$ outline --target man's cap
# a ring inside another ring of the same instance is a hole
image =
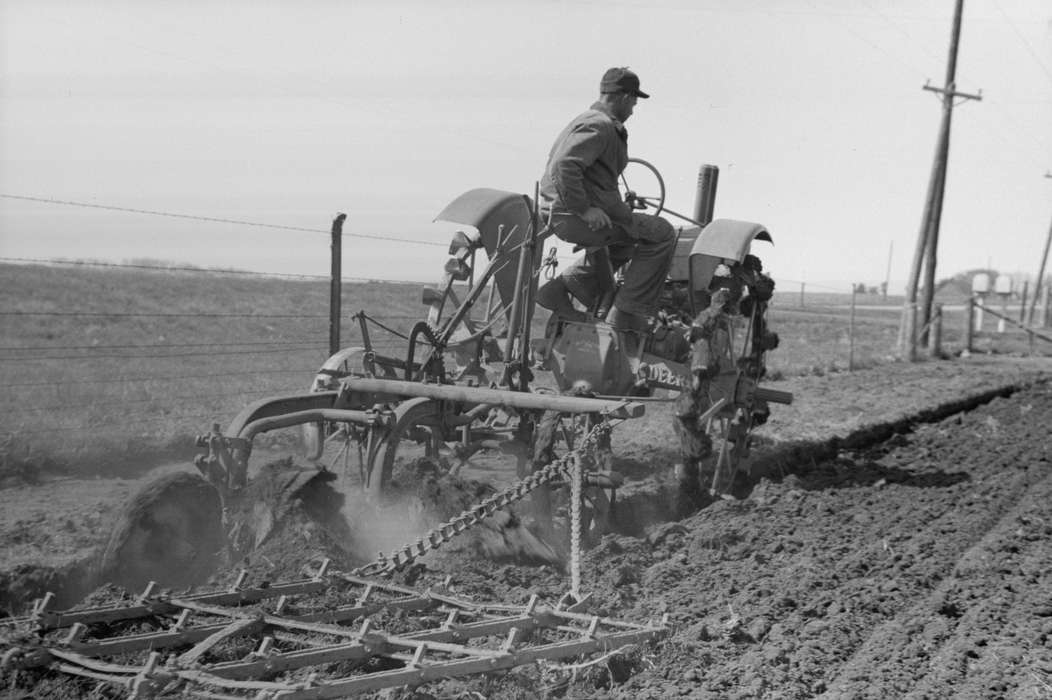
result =
[[[649,98],[648,94],[641,91],[639,77],[626,67],[616,67],[608,69],[604,74],[600,84],[600,94],[606,94],[623,92],[642,98]]]

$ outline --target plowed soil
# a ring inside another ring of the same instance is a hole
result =
[[[741,500],[722,500],[679,522],[650,525],[641,537],[611,535],[587,554],[583,590],[591,593],[599,613],[641,621],[668,614],[676,629],[670,639],[632,659],[639,671],[620,684],[607,688],[618,667],[593,674],[592,683],[570,686],[570,697],[697,698],[1052,698],[1052,386],[1040,382],[930,423],[901,422],[886,440],[863,439],[860,434],[880,435],[875,426],[825,444],[826,459],[804,460],[797,444],[783,474],[761,477]],[[518,598],[534,592],[553,597],[566,590],[565,576],[543,568],[533,575],[516,567],[467,566],[452,559],[437,566],[438,572],[456,573],[459,592],[487,599]],[[865,446],[839,450],[836,443],[854,441]]]
[[[421,689],[439,697],[782,698],[1052,698],[1052,370],[1048,360],[973,360],[884,366],[861,372],[801,378],[771,385],[795,394],[793,407],[775,406],[770,424],[758,432],[751,477],[743,482],[734,499],[719,500],[679,522],[668,522],[669,477],[676,458],[667,406],[649,406],[647,418],[619,426],[615,432],[616,467],[630,478],[621,496],[625,523],[584,556],[582,587],[597,614],[641,622],[667,615],[673,634],[653,647],[623,650],[592,665],[525,667],[496,678],[450,681]],[[467,538],[427,557],[411,576],[420,588],[452,576],[454,594],[482,600],[525,602],[533,593],[553,602],[569,589],[568,576],[557,565],[495,559]],[[80,533],[75,514],[21,526],[20,553],[40,532]],[[8,488],[2,497],[25,508],[36,487],[23,487],[19,501]],[[103,520],[109,504],[96,502],[93,522]]]

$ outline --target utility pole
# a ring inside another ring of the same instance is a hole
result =
[[[933,300],[938,238],[944,194],[949,150],[950,130],[953,106],[956,98],[981,100],[981,94],[973,95],[956,91],[955,76],[963,6],[963,0],[956,0],[945,82],[941,89],[925,84],[922,89],[942,94],[942,119],[920,228],[906,291],[906,299],[904,303],[900,352],[907,361],[916,361],[918,306],[918,295],[922,265],[925,271],[924,298],[921,308],[924,325],[930,321]]]
[[[1043,282],[1050,246],[1052,246],[1052,222],[1050,225],[1047,235],[1037,277],[1035,284],[1033,297],[1032,297],[1027,315],[1026,325],[1033,325],[1033,320],[1036,304]],[[1052,172],[1047,172],[1043,177],[1052,179]]]

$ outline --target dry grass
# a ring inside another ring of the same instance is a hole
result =
[[[205,431],[214,420],[225,424],[247,403],[266,396],[305,389],[328,354],[328,283],[208,273],[134,271],[57,266],[2,266],[5,283],[0,291],[0,310],[7,312],[44,312],[112,315],[5,315],[0,330],[0,381],[6,400],[0,408],[0,435],[7,436],[6,454],[28,454],[73,468],[95,471],[123,470],[128,462],[165,452],[190,458],[193,435]],[[419,286],[378,283],[347,288],[343,301],[348,316],[361,308],[372,309],[396,329],[406,330],[419,316]],[[343,337],[347,345],[361,342],[356,325],[347,320]],[[373,338],[378,346],[395,349],[397,339],[381,331]]]

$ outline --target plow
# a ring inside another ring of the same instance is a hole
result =
[[[196,473],[172,474],[147,487],[130,503],[99,560],[100,579],[142,592],[133,602],[55,613],[45,597],[27,617],[3,621],[5,672],[46,668],[128,689],[134,698],[183,692],[204,697],[312,698],[335,697],[613,650],[667,634],[665,623],[638,625],[592,616],[581,584],[582,553],[620,525],[618,491],[625,479],[617,472],[612,437],[616,426],[642,416],[650,401],[677,401],[676,430],[681,442],[680,488],[714,498],[729,495],[748,461],[752,429],[767,419],[770,403],[790,403],[791,395],[762,386],[766,353],[778,346],[764,316],[774,286],[751,251],[752,242],[773,240],[760,223],[712,218],[716,171],[703,167],[694,212],[690,218],[665,208],[663,179],[653,165],[635,160],[629,167],[651,180],[654,196],[641,195],[623,178],[623,197],[631,206],[684,219],[658,315],[644,332],[614,330],[602,317],[618,287],[615,270],[602,271],[603,302],[570,319],[552,313],[542,334],[532,337],[539,288],[553,279],[557,260],[538,198],[483,187],[455,198],[436,218],[468,228],[453,235],[439,285],[422,290],[423,318],[404,336],[404,354],[382,354],[370,339],[380,320],[358,313],[362,344],[333,353],[303,392],[256,400],[229,422],[197,438]],[[464,469],[500,474],[502,487],[403,545],[341,572],[326,564],[303,580],[246,584],[246,574],[226,590],[176,596],[171,588],[197,585],[218,568],[245,557],[268,540],[303,494],[343,477],[378,514],[424,474],[458,477]],[[485,605],[461,600],[443,590],[416,591],[384,581],[453,539],[472,531],[499,512],[516,512],[515,525],[534,538],[569,575],[568,593],[554,607]],[[289,428],[301,431],[306,466],[283,461],[252,476],[249,464],[258,435]]]

